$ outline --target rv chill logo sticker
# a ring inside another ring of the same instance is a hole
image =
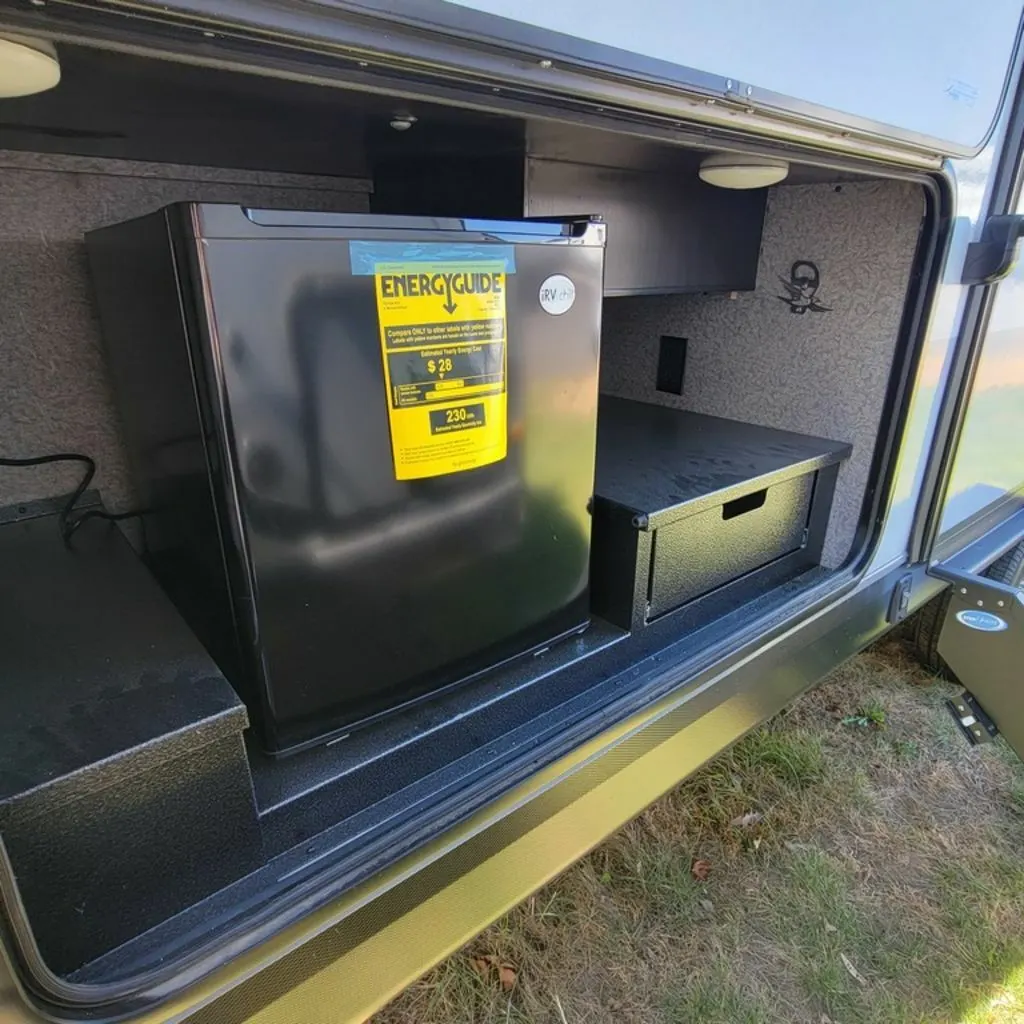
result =
[[[539,302],[544,311],[555,316],[564,314],[573,306],[576,296],[576,289],[573,281],[565,275],[557,274],[546,278],[539,289]]]
[[[507,454],[506,347],[506,283],[514,267],[511,247],[351,242],[353,274],[373,273],[396,480],[410,480],[462,471],[500,461]]]

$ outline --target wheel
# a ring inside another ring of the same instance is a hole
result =
[[[948,589],[917,612],[908,632],[911,649],[924,668],[936,674],[949,678],[955,678],[938,652],[939,638],[952,595]],[[1013,586],[1019,586],[1024,580],[1024,542],[995,561],[984,574],[988,578]]]

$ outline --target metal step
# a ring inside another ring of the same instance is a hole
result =
[[[997,730],[1018,754],[1024,758],[1024,593],[1021,589],[973,573],[938,565],[931,568],[931,574],[950,583],[952,587],[951,598],[939,638],[938,652],[967,692],[952,703],[954,714],[966,737],[973,743],[986,742]]]

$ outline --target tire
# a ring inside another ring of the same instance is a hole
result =
[[[1014,586],[1020,586],[1024,579],[1024,542],[1004,555],[992,565],[985,575],[999,582]]]
[[[910,648],[915,657],[926,670],[945,678],[952,678],[952,674],[947,665],[938,652],[938,642],[941,631],[951,600],[951,592],[947,589],[920,609],[914,617],[909,633]]]
[[[908,633],[911,650],[923,667],[929,671],[946,678],[955,679],[954,675],[938,652],[939,637],[951,600],[951,594],[948,589],[920,609],[912,621]],[[999,582],[1018,587],[1024,580],[1024,542],[1015,548],[1005,554],[986,570],[985,576]]]

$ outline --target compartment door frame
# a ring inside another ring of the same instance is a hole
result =
[[[972,743],[987,742],[1000,732],[1016,753],[1024,759],[1024,691],[1019,668],[1024,656],[1024,587],[1017,578],[1000,579],[998,571],[989,572],[996,560],[1024,544],[1024,438],[993,437],[994,444],[1019,445],[1020,486],[1008,488],[978,510],[943,530],[957,460],[1000,285],[1012,266],[1011,254],[1024,230],[1024,76],[1018,71],[1018,87],[995,170],[990,197],[978,240],[968,247],[961,280],[969,289],[954,357],[958,361],[943,399],[936,440],[927,465],[921,512],[927,511],[916,552],[929,565],[928,574],[948,585],[937,651],[965,689],[949,706],[966,738]]]
[[[964,280],[964,285],[970,288],[961,317],[954,358],[941,405],[921,489],[921,500],[911,542],[912,560],[934,563],[947,560],[977,540],[994,525],[1024,508],[1024,448],[1021,453],[1022,487],[1011,489],[975,513],[943,530],[942,526],[954,470],[994,304],[999,293],[1000,279],[985,281]],[[1020,60],[1016,66],[1017,88],[1001,150],[997,159],[987,208],[979,223],[979,239],[985,238],[985,228],[995,219],[1012,215],[1019,202],[1024,206],[1024,74]],[[970,278],[978,242],[969,246],[963,273]]]

